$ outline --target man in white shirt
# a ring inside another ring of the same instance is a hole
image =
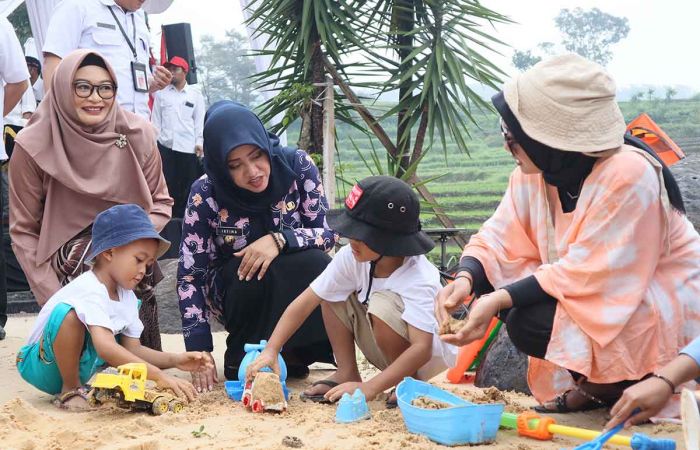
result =
[[[148,92],[153,93],[167,86],[172,78],[170,74],[163,66],[156,66],[152,77],[149,70],[150,42],[149,31],[146,24],[145,14],[141,9],[145,0],[62,0],[55,8],[52,14],[43,48],[44,58],[44,77],[46,90],[50,89],[52,76],[61,59],[76,49],[91,49],[97,51],[112,65],[117,77],[117,100],[123,108],[149,119]]]
[[[156,94],[153,107],[152,122],[158,131],[158,143],[163,163],[163,169],[169,191],[174,200],[173,217],[183,217],[191,185],[202,173],[201,165],[198,159],[203,154],[203,127],[205,111],[203,95],[196,89],[186,84],[186,76],[189,69],[188,63],[182,57],[173,57],[165,66],[172,74],[172,81],[170,85]]]
[[[37,104],[36,100],[34,96],[33,89],[26,89],[20,101],[12,110],[9,114],[4,117],[4,145],[7,158],[11,157],[12,151],[14,147],[14,139],[19,132],[26,124],[36,110]]]
[[[29,87],[29,74],[24,59],[23,51],[12,26],[6,18],[0,16],[0,103],[3,107],[3,117],[12,111],[21,98],[23,94]],[[6,334],[4,329],[7,319],[6,313],[7,305],[5,253],[2,246],[0,245],[0,340],[4,339]],[[6,160],[7,156],[4,150],[4,146],[0,146],[0,160]],[[0,229],[0,244],[4,235],[3,225]],[[2,211],[2,196],[0,191],[0,211]]]
[[[43,99],[44,91],[44,87],[43,80],[41,77],[41,65],[40,61],[36,58],[32,56],[27,56],[25,57],[30,76],[30,82],[32,86],[33,93],[37,104]]]

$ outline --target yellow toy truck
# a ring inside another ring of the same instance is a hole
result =
[[[98,405],[108,401],[114,401],[118,407],[127,409],[146,410],[155,415],[161,415],[169,411],[176,413],[181,412],[184,407],[184,403],[176,397],[166,393],[146,388],[147,372],[147,366],[143,363],[130,363],[117,367],[118,373],[100,373],[96,375],[89,397],[90,404]]]

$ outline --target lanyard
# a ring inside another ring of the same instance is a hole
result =
[[[121,23],[118,19],[111,6],[107,6],[122,34],[130,48],[134,57],[134,61],[138,61],[136,47],[135,49],[136,37],[135,22],[134,15],[131,16],[132,20],[133,36],[133,43],[128,37],[126,32],[123,27]]]

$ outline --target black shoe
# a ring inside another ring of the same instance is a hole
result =
[[[6,332],[3,326],[0,326],[0,340],[4,340],[6,336]]]
[[[239,366],[233,366],[225,365],[224,370],[224,375],[227,381],[228,380],[238,380],[238,376]]]

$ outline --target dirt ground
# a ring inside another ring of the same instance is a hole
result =
[[[399,410],[386,410],[383,399],[370,402],[372,419],[355,424],[343,425],[334,423],[335,407],[304,402],[299,399],[299,393],[310,382],[327,376],[332,372],[323,366],[312,371],[308,380],[292,380],[289,385],[292,391],[288,410],[281,414],[254,414],[227,398],[220,382],[211,393],[204,394],[178,414],[168,413],[159,417],[107,407],[93,412],[74,413],[58,410],[50,404],[50,397],[36,390],[21,379],[14,366],[16,351],[24,344],[35,316],[12,316],[7,326],[8,338],[0,343],[0,378],[5,382],[0,397],[0,449],[90,449],[155,450],[176,448],[197,449],[284,449],[301,442],[302,448],[315,449],[423,449],[442,448],[424,437],[407,433]],[[473,401],[501,401],[506,403],[506,410],[516,412],[523,411],[535,403],[531,398],[517,394],[477,389],[470,385],[450,385],[444,382],[444,375],[433,379],[436,384]],[[581,442],[569,439],[556,438],[548,442],[540,442],[518,437],[514,431],[500,430],[495,443],[481,447],[487,449],[538,450],[572,448]],[[603,411],[556,416],[558,423],[600,430],[605,421]],[[657,436],[671,437],[679,441],[679,448],[683,448],[680,425],[645,425],[634,430]],[[163,343],[167,350],[180,351],[184,348],[180,335],[163,335]],[[222,361],[225,339],[224,333],[215,333],[215,355],[218,362]],[[372,370],[364,365],[362,372],[369,376]],[[173,371],[176,375],[187,377],[183,372]]]

